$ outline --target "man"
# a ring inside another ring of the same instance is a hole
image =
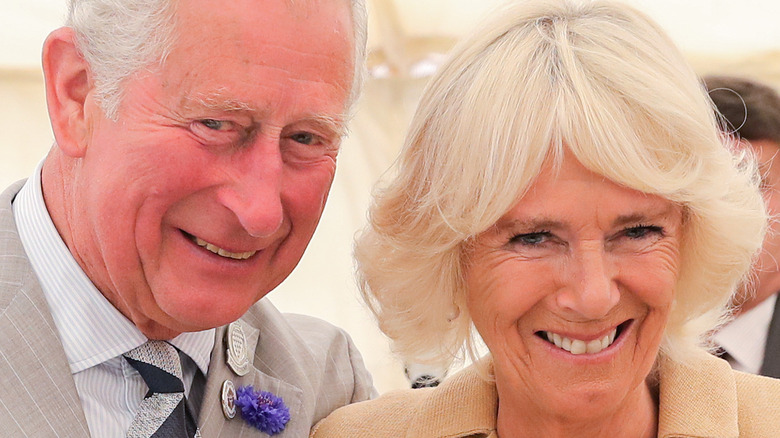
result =
[[[313,318],[280,315],[263,297],[284,280],[297,264],[318,223],[332,180],[345,120],[359,88],[365,43],[365,10],[361,0],[186,0],[71,0],[68,26],[54,31],[44,43],[43,62],[48,108],[56,143],[29,181],[9,187],[0,199],[0,432],[2,436],[76,437],[170,436],[167,428],[176,426],[191,436],[264,436],[305,437],[311,425],[339,406],[368,398],[375,392],[359,355],[345,333]],[[264,408],[274,399],[262,389],[283,400],[289,419],[278,413],[273,431],[236,413],[236,390]]]
[[[776,299],[780,288],[780,228],[775,221],[769,230],[756,266],[754,281],[739,297],[737,317],[716,334],[715,340],[725,351],[734,368],[742,371],[780,378],[780,302]],[[708,91],[719,112],[723,115],[726,130],[737,135],[741,142],[752,150],[758,159],[762,177],[762,185],[769,212],[773,216],[780,215],[780,136],[780,97],[776,91],[765,85],[742,78],[712,76],[704,79]]]

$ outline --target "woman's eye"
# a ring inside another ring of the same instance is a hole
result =
[[[515,236],[511,240],[511,242],[527,246],[534,246],[541,245],[551,238],[551,233],[544,231],[546,232],[537,232],[520,234]]]
[[[663,235],[663,228],[659,226],[651,226],[641,225],[639,226],[635,226],[628,228],[624,231],[624,235],[629,238],[634,239],[642,239],[651,236]]]

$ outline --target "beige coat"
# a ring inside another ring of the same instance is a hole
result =
[[[780,380],[732,371],[727,362],[702,352],[691,367],[670,363],[660,366],[660,383],[659,437],[666,438],[696,437],[701,438],[780,438]],[[311,438],[384,438],[441,438],[474,437],[497,438],[496,427],[497,395],[494,383],[482,380],[473,366],[448,379],[437,388],[394,391],[372,401],[355,404],[339,409],[315,426]]]

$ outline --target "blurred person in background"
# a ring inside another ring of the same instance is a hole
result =
[[[377,190],[368,225],[355,246],[364,297],[396,349],[409,364],[436,358],[446,365],[464,347],[473,352],[472,327],[490,351],[487,356],[433,388],[396,391],[374,400],[340,408],[312,429],[313,438],[348,437],[586,437],[771,437],[780,431],[780,380],[733,371],[727,362],[708,353],[708,334],[727,315],[734,290],[745,278],[764,238],[767,218],[756,165],[722,135],[705,90],[679,50],[654,21],[623,3],[606,1],[514,0],[461,44],[428,85],[414,117],[393,177]]]
[[[777,299],[780,284],[780,229],[773,219],[754,270],[754,276],[735,298],[736,318],[718,330],[714,337],[722,352],[735,369],[746,372],[780,378],[780,303]],[[735,134],[743,146],[750,148],[759,161],[762,183],[762,192],[767,204],[770,216],[775,220],[780,212],[780,95],[772,87],[750,79],[726,76],[707,76],[703,80],[718,111],[724,119],[723,129],[729,134]]]

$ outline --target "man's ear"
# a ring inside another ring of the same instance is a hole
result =
[[[42,61],[48,110],[57,145],[62,152],[71,157],[82,157],[86,151],[89,134],[88,100],[92,87],[89,67],[86,61],[76,47],[75,34],[72,28],[64,27],[51,32],[44,43]]]

